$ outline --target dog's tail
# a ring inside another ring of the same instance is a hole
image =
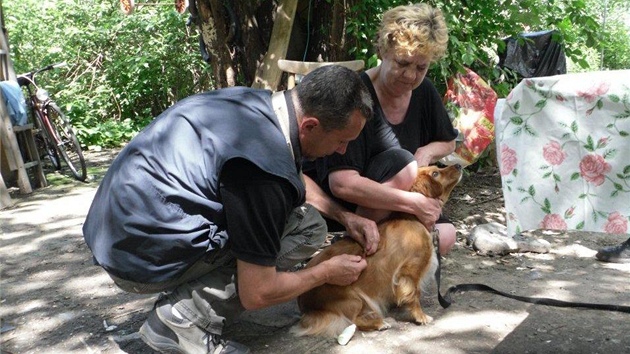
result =
[[[322,310],[316,310],[303,314],[303,315],[299,323],[294,326],[291,330],[292,333],[297,336],[312,335],[318,335],[332,337],[338,336],[342,331],[352,323],[349,319],[331,312]]]

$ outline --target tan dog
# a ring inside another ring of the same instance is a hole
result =
[[[390,327],[383,319],[385,312],[393,305],[407,309],[416,324],[427,324],[433,319],[424,313],[420,305],[421,283],[426,274],[426,280],[430,281],[437,265],[437,258],[433,245],[431,235],[415,216],[396,212],[391,217],[379,224],[380,239],[378,249],[374,254],[367,257],[367,267],[356,282],[348,286],[341,286],[326,284],[311,290],[298,297],[298,305],[303,315],[299,323],[294,329],[296,335],[318,335],[337,336],[349,325],[353,323],[362,331],[382,330]],[[438,198],[445,203],[455,185],[460,181],[462,173],[459,165],[440,168],[433,166],[418,169],[418,176],[411,190],[433,198]],[[347,237],[326,248],[307,264],[307,268],[340,254],[364,255],[364,251],[361,245]]]

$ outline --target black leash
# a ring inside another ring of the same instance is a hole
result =
[[[450,287],[443,297],[440,290],[440,280],[441,258],[439,251],[439,233],[436,228],[432,233],[433,239],[433,243],[438,260],[438,266],[435,272],[435,278],[437,283],[438,299],[441,306],[446,309],[452,304],[451,295],[458,292],[467,291],[481,291],[493,293],[499,295],[520,301],[530,303],[558,307],[570,307],[612,311],[630,313],[630,306],[606,304],[588,303],[565,301],[549,298],[520,296],[511,294],[497,290],[487,285],[478,283],[460,284]]]

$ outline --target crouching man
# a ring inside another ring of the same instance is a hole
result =
[[[192,96],[177,103],[158,117],[120,152],[100,184],[83,227],[84,236],[97,264],[103,267],[121,289],[136,293],[160,293],[153,310],[139,331],[142,339],[155,350],[162,352],[193,353],[248,353],[248,349],[241,344],[221,339],[223,327],[236,318],[243,309],[258,309],[287,301],[314,287],[326,283],[344,285],[354,282],[367,264],[360,256],[342,255],[307,270],[284,272],[312,255],[324,241],[327,231],[325,222],[316,209],[306,202],[306,187],[301,172],[301,161],[344,152],[348,143],[357,137],[372,113],[372,99],[357,73],[339,66],[326,66],[313,71],[293,90],[278,93],[241,87],[221,89]],[[376,231],[373,221],[354,218],[353,222],[364,223],[364,230]]]

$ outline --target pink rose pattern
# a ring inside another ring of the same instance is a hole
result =
[[[567,229],[567,225],[564,219],[560,215],[556,214],[547,214],[545,216],[540,224],[540,228],[546,229],[557,230],[565,230]]]
[[[502,145],[501,152],[500,174],[503,176],[509,175],[512,172],[518,161],[517,159],[516,152],[507,145]]]
[[[627,233],[628,229],[628,218],[622,215],[618,212],[614,212],[608,215],[608,220],[604,226],[604,230],[606,233],[619,234],[623,234]]]
[[[550,164],[555,166],[559,165],[563,162],[566,157],[566,153],[562,149],[561,145],[556,141],[552,141],[543,147],[543,156],[546,161]]]
[[[589,154],[584,157],[580,162],[579,167],[580,171],[580,175],[587,181],[592,183],[597,186],[602,185],[605,180],[605,175],[611,171],[611,165],[605,161],[603,157],[595,154]]]
[[[586,211],[577,213],[580,217],[571,222],[570,228],[584,229],[584,222],[596,222],[600,230],[608,233],[621,234],[630,233],[628,226],[630,218],[619,211],[609,212],[606,207],[618,208],[618,202],[606,204],[607,196],[612,201],[618,200],[623,195],[630,195],[623,181],[617,182],[621,178],[616,164],[614,169],[607,160],[618,161],[621,156],[619,148],[621,140],[628,142],[626,135],[617,135],[595,138],[593,130],[589,131],[587,141],[580,120],[570,120],[542,115],[542,117],[560,122],[561,126],[572,130],[560,138],[560,141],[550,140],[542,149],[542,157],[547,164],[540,169],[548,171],[549,165],[558,166],[564,163],[571,173],[571,177],[562,180],[570,183],[581,178],[591,186],[599,187],[603,185],[607,188],[594,190],[585,185],[586,190],[575,200],[584,200],[587,205]],[[565,230],[569,227],[568,223],[575,215],[575,206],[571,206],[562,213],[555,213],[560,205],[548,200],[543,188],[543,194],[538,193],[538,182],[529,180],[521,180],[517,178],[504,179],[504,192],[508,202],[507,185],[509,191],[518,191],[519,196],[515,195],[514,205],[509,207],[506,203],[506,212],[509,222],[516,223],[516,231],[520,230],[521,226],[518,215],[525,210],[535,210],[526,208],[517,213],[519,205],[540,206],[545,214],[538,221],[538,227],[546,229]],[[513,89],[505,100],[513,111],[503,117],[497,117],[497,136],[512,132],[515,136],[526,129],[538,128],[531,136],[536,136],[548,127],[539,125],[540,120],[529,120],[529,127],[524,127],[528,119],[538,113],[531,113],[518,105],[524,97],[529,97]],[[612,84],[608,81],[601,81],[585,89],[576,91],[578,98],[590,104],[597,103],[585,112],[585,118],[593,123],[593,116],[602,106],[610,108],[611,102],[609,95],[624,95],[630,92],[626,87],[622,93],[611,90]],[[497,144],[500,148],[500,175],[507,176],[517,168],[526,168],[518,164],[519,158],[515,150],[527,149],[526,144],[513,149],[507,144],[510,140],[498,139]],[[569,152],[564,150],[562,140],[569,142],[579,142],[584,154],[577,165],[566,165]],[[539,93],[554,87],[556,81],[534,83],[538,80],[524,80],[524,90]],[[559,106],[566,102],[563,91],[556,91],[548,99],[550,104],[555,100]],[[528,154],[519,157],[530,165],[532,156]],[[533,183],[529,189],[520,185],[520,182]],[[525,174],[519,178],[530,178],[533,176]],[[604,126],[607,118],[598,116],[602,120]],[[612,194],[603,195],[610,190],[614,186]],[[607,147],[614,140],[615,146]],[[554,177],[557,189],[558,178]],[[507,129],[511,123],[513,130]],[[622,168],[629,164],[623,163]]]
[[[577,93],[578,97],[582,98],[589,103],[593,102],[596,98],[605,94],[609,91],[610,83],[606,82],[600,82],[596,85],[595,85],[588,90],[583,91],[578,89]]]

